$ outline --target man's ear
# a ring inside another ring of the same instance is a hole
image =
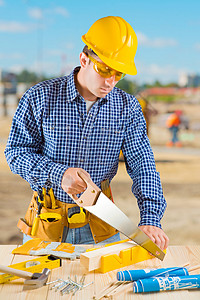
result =
[[[89,59],[85,53],[83,52],[81,52],[79,57],[80,59],[80,63],[82,68],[86,68],[89,63]]]

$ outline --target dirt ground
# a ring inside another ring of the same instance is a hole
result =
[[[168,206],[162,221],[163,228],[169,237],[171,245],[189,245],[200,244],[200,235],[199,231],[200,225],[200,130],[200,119],[199,115],[200,109],[200,102],[194,103],[182,103],[169,105],[163,104],[153,104],[158,111],[158,115],[152,117],[149,136],[155,157],[157,169],[160,173],[164,193]],[[32,192],[27,182],[26,182],[17,175],[12,174],[7,164],[3,153],[10,128],[11,122],[11,117],[1,117],[0,122],[0,244],[20,244],[22,241],[22,236],[16,225],[20,217],[24,217],[28,205],[31,198]],[[126,172],[124,163],[120,162],[118,172],[112,183],[112,190],[115,202],[137,225],[139,221],[139,212],[136,200],[131,192],[131,180]],[[182,130],[180,137],[183,144],[183,148],[167,148],[165,145],[169,138],[169,133],[163,124],[162,117],[169,109],[178,109],[182,108],[191,125],[189,130]]]

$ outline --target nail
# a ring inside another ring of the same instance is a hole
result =
[[[51,289],[55,289],[61,285],[63,283],[61,282],[51,287]]]
[[[70,286],[72,287],[67,291],[68,295],[69,293],[74,291],[74,289],[78,288],[74,285]]]
[[[55,280],[47,283],[45,284],[48,285],[55,283],[59,281],[63,281],[60,279]]]
[[[72,285],[71,283],[68,283],[66,287],[62,290],[59,292],[63,295],[68,292],[69,288],[70,289]]]
[[[81,279],[80,282],[81,286],[82,284],[83,286],[85,281],[86,275],[84,274]]]
[[[75,291],[73,292],[72,296],[76,295],[75,294],[80,288],[77,286]]]
[[[74,285],[79,286],[77,287],[82,288],[82,285],[74,281],[70,278],[69,277],[69,281]]]
[[[95,282],[91,282],[87,284],[82,287],[84,288],[94,283]]]
[[[65,287],[67,284],[68,286],[68,282],[67,281],[62,283],[61,284],[60,286],[56,288],[56,291],[58,291]]]

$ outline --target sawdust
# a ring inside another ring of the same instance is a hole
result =
[[[164,146],[169,137],[168,131],[159,124],[159,115],[154,118],[150,128],[150,140],[154,151],[157,169],[160,173],[164,193],[168,206],[162,222],[163,227],[170,239],[170,244],[175,245],[189,245],[200,244],[200,234],[199,236],[200,220],[199,216],[200,208],[200,177],[199,173],[200,167],[200,135],[199,131],[191,130],[187,131],[187,135],[194,138],[183,141],[183,148],[177,148],[169,149]],[[19,218],[24,216],[31,198],[32,192],[27,182],[26,182],[17,175],[12,174],[6,162],[3,152],[4,151],[11,124],[11,117],[6,118],[1,118],[0,123],[0,244],[18,244],[22,242],[22,236],[16,226]],[[125,168],[124,163],[120,161],[118,173],[112,183],[112,191],[116,203],[135,223],[139,223],[139,212],[136,200],[131,191],[131,180],[127,174]],[[183,110],[189,117],[191,122],[197,122],[200,109],[200,104],[188,105],[184,104]],[[168,105],[159,104],[156,108],[163,113],[169,109]]]

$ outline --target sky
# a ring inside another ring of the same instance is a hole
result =
[[[60,0],[54,1],[48,0],[0,0],[0,69],[18,73],[24,69],[55,77],[70,73],[73,68],[79,64],[79,55],[84,46],[81,37],[97,19],[110,15],[123,17],[131,25],[137,34],[138,46],[135,62],[138,73],[136,76],[128,76],[128,78],[139,83],[151,83],[157,80],[164,84],[171,82],[177,82],[182,74],[200,74],[200,0],[170,0],[164,1],[150,0],[104,0],[98,1]]]

